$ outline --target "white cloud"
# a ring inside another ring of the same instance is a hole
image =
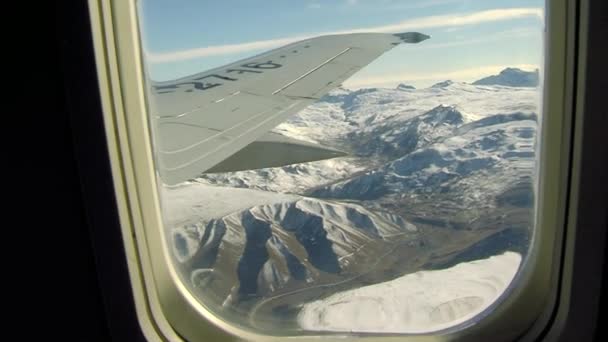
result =
[[[152,63],[158,63],[173,62],[197,58],[240,53],[257,50],[274,48],[300,40],[313,37],[318,35],[369,32],[378,32],[382,33],[401,32],[408,30],[420,30],[441,27],[455,27],[522,18],[527,17],[537,17],[542,20],[544,11],[540,8],[510,8],[506,9],[497,9],[481,11],[467,14],[458,14],[431,16],[403,21],[395,24],[321,33],[309,35],[294,36],[276,39],[255,41],[235,44],[220,45],[170,52],[157,53],[153,52],[147,52],[147,60]]]
[[[391,7],[391,9],[405,9],[409,8],[412,9],[421,8],[425,8],[443,5],[455,3],[462,3],[464,0],[425,0],[427,1],[412,3],[402,1]]]
[[[495,33],[491,35],[481,36],[469,39],[460,40],[456,40],[448,42],[442,43],[436,43],[424,44],[416,47],[416,50],[422,50],[442,48],[458,46],[462,46],[495,41],[502,39],[516,38],[529,37],[536,35],[540,35],[541,31],[537,29],[531,28],[518,28]]]
[[[437,81],[451,80],[458,81],[463,81],[467,82],[498,73],[502,70],[508,67],[513,67],[530,71],[538,68],[538,65],[530,64],[518,64],[516,65],[489,65],[457,70],[451,70],[428,73],[429,72],[404,72],[394,73],[369,77],[359,77],[355,76],[344,83],[344,87],[350,89],[356,89],[370,87],[394,87],[403,82],[414,84],[431,84]]]
[[[451,33],[449,32],[454,32],[459,30],[463,27],[461,26],[459,27],[449,27],[445,29],[444,28],[444,32]]]
[[[347,0],[346,3],[348,5],[366,5],[366,9],[376,9],[384,11],[389,10],[393,10],[416,9],[432,7],[449,4],[456,3],[462,3],[463,0],[434,0],[414,1],[416,2],[401,0],[370,0],[366,1],[354,0]]]
[[[311,9],[320,9],[321,7],[322,6],[318,3],[312,3],[307,6],[307,7]]]
[[[233,54],[264,49],[270,49],[304,39],[308,38],[308,36],[303,36],[299,37],[290,37],[278,39],[254,41],[245,43],[221,45],[212,46],[165,53],[148,53],[147,57],[150,62],[155,63],[173,62],[187,60],[196,58],[212,56]]]
[[[351,30],[345,32],[397,32],[414,29],[418,30],[427,28],[448,27],[452,27],[479,24],[481,23],[501,21],[535,16],[542,20],[543,12],[541,8],[511,8],[509,9],[500,9],[488,10],[461,15],[445,15],[431,16],[408,20],[396,24]]]

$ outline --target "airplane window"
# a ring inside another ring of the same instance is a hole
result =
[[[525,262],[534,232],[539,128],[542,118],[545,3],[538,0],[428,0],[234,1],[190,1],[181,3],[146,0],[138,4],[149,115],[165,239],[178,278],[203,307],[216,316],[247,329],[276,336],[327,333],[431,333],[477,321],[517,284],[517,273]]]

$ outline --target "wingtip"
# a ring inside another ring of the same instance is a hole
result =
[[[403,42],[406,43],[418,43],[420,42],[431,38],[431,36],[429,35],[418,32],[405,32],[403,33],[397,33],[393,35],[397,37]]]

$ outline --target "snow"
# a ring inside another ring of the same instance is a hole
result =
[[[535,148],[536,116],[532,113],[491,114],[477,120],[467,122],[466,117],[454,106],[439,105],[427,112],[414,118],[403,121],[391,134],[400,141],[400,145],[408,147],[410,151],[390,162],[361,174],[316,190],[314,195],[327,198],[360,199],[377,199],[395,194],[410,192],[449,191],[452,196],[458,196],[463,204],[470,207],[478,206],[482,201],[490,205],[498,194],[505,191],[524,176],[532,177],[534,173],[535,159]],[[393,143],[384,139],[386,144]]]
[[[284,193],[305,194],[311,189],[346,180],[367,169],[380,166],[378,156],[393,160],[452,136],[452,144],[456,143],[458,136],[466,134],[466,130],[474,130],[465,139],[475,139],[477,124],[497,123],[502,120],[510,120],[509,125],[515,124],[514,120],[523,120],[523,117],[513,117],[511,113],[518,113],[522,116],[531,116],[538,111],[540,98],[539,89],[496,86],[479,86],[458,82],[442,82],[441,86],[422,89],[407,90],[375,88],[352,91],[340,88],[331,92],[320,100],[276,127],[273,131],[293,138],[317,143],[349,153],[350,157],[280,167],[220,174],[207,174],[200,177],[197,181],[210,185],[261,190]],[[528,122],[527,127],[535,131],[537,125],[533,122]]]
[[[506,253],[486,259],[459,264],[447,269],[431,271],[421,271],[403,276],[394,280],[334,294],[324,299],[305,304],[298,316],[298,321],[303,329],[321,331],[376,332],[395,333],[427,333],[450,327],[473,318],[497,300],[513,280],[521,261],[521,256],[513,252]]]
[[[501,74],[489,76],[473,82],[474,85],[498,85],[516,87],[536,87],[539,83],[539,73],[538,69],[532,72],[528,72],[517,68],[506,68],[499,73]]]
[[[215,294],[229,305],[239,302],[238,288],[242,285],[249,287],[247,294],[269,296],[278,291],[317,286],[323,273],[335,277],[359,271],[360,260],[377,257],[374,243],[424,235],[424,224],[417,227],[395,213],[416,212],[417,198],[440,194],[432,205],[439,209],[447,203],[462,211],[501,206],[498,197],[535,173],[535,145],[540,96],[538,89],[487,85],[474,85],[449,81],[424,89],[362,89],[355,91],[337,89],[275,128],[274,132],[348,152],[347,157],[280,167],[219,174],[204,174],[195,181],[161,189],[163,216],[176,258],[185,265],[193,258],[198,258],[188,276],[198,285],[210,281],[211,270],[240,277],[225,284],[225,292]],[[461,264],[446,270],[416,272],[391,281],[339,293],[305,305],[298,319],[303,328],[312,330],[414,333],[434,331],[463,322],[480,313],[501,295],[513,278],[522,258],[517,254],[509,252],[487,259]],[[510,195],[509,201],[525,201],[526,189]]]
[[[165,226],[170,229],[175,227],[218,218],[258,205],[287,202],[297,200],[300,196],[273,193],[247,189],[240,189],[224,187],[216,187],[194,182],[188,182],[175,186],[161,188],[161,204]]]
[[[301,193],[311,188],[323,185],[329,182],[345,178],[364,168],[356,164],[357,158],[345,157],[306,163],[297,164],[276,168],[271,168],[259,170],[250,170],[226,173],[212,174],[205,175],[197,180],[198,182],[210,185],[218,185],[235,188],[246,188],[272,192],[291,193]]]

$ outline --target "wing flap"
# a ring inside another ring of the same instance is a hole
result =
[[[346,153],[319,145],[291,138],[286,137],[277,133],[269,132],[233,155],[206,171],[206,173],[229,172],[272,167],[279,167],[294,164],[346,156]]]
[[[176,121],[165,121],[159,125],[159,160],[161,177],[166,184],[175,184],[196,176],[211,168],[249,144],[256,140],[259,136],[257,132],[266,132],[285,120],[294,110],[298,111],[310,104],[310,100],[290,102],[283,107],[269,105],[264,109],[260,108],[259,112],[234,126],[224,130],[218,130],[192,124],[196,119],[196,113],[186,120]],[[244,113],[250,113],[244,108]],[[221,115],[226,113],[217,113]]]

